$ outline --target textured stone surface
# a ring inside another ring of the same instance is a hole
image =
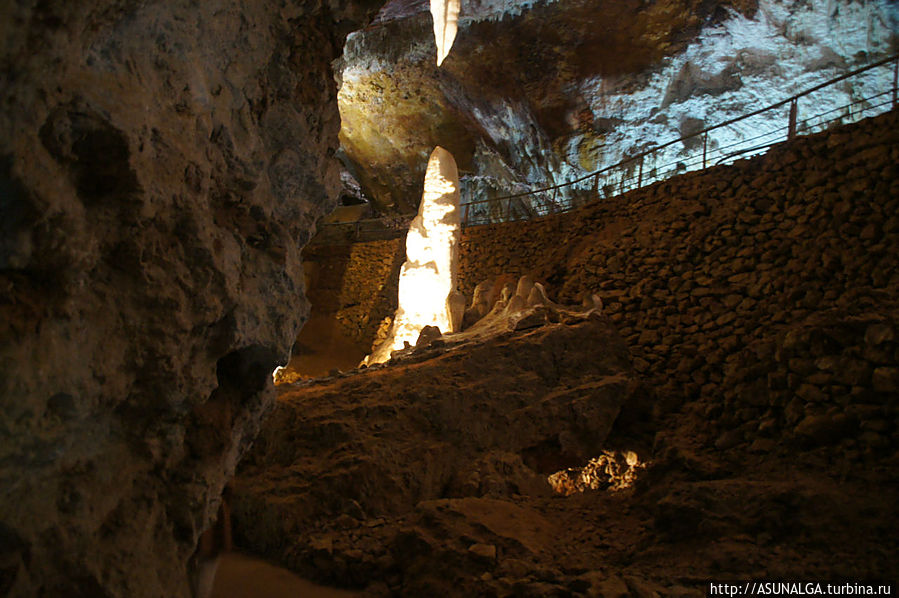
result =
[[[701,397],[711,413],[723,409],[729,414],[707,430],[726,448],[753,441],[756,430],[769,435],[794,429],[804,417],[871,409],[886,409],[883,415],[891,424],[870,435],[838,421],[828,428],[803,426],[799,431],[804,437],[836,442],[850,436],[858,453],[876,453],[896,439],[896,406],[885,371],[895,363],[895,325],[899,280],[896,275],[899,237],[894,214],[899,181],[896,112],[787,144],[761,157],[700,173],[690,174],[558,217],[528,223],[468,228],[462,242],[461,277],[463,290],[470,294],[477,282],[503,273],[528,274],[546,282],[549,293],[565,303],[596,289],[635,357],[635,365],[673,404]]]
[[[349,245],[309,245],[304,250],[304,256],[313,275],[310,280],[309,295],[313,313],[336,320],[342,333],[358,343],[364,354],[369,351],[379,325],[385,317],[392,317],[397,307],[398,284],[399,272],[405,258],[404,238],[385,241],[378,241]]]
[[[3,7],[0,166],[2,222],[0,258],[0,593],[16,596],[186,596],[185,565],[226,481],[272,403],[270,372],[286,355],[307,312],[299,250],[313,232],[315,220],[333,206],[337,177],[333,156],[339,124],[330,62],[339,54],[347,30],[366,16],[363,4],[351,9],[324,2],[251,4],[226,0],[205,3],[108,1],[84,2],[15,2]]]
[[[464,229],[460,257],[460,287],[469,298],[479,283],[507,276],[506,283],[526,274],[545,284],[551,296],[569,304],[598,288],[607,312],[621,327],[642,366],[687,386],[677,392],[695,392],[721,375],[724,360],[744,337],[774,337],[787,321],[797,322],[817,308],[857,305],[859,310],[874,297],[894,297],[896,281],[892,272],[898,228],[892,214],[898,174],[893,163],[897,140],[891,130],[897,118],[894,114],[788,144],[767,155],[703,173],[690,174],[612,199],[605,199],[574,213],[527,222]],[[403,245],[396,240],[335,247],[311,245],[305,250],[322,278],[310,286],[316,303],[327,306],[342,333],[364,344],[376,334],[377,322],[396,307],[384,289],[395,289],[397,269],[388,267]],[[885,326],[872,326],[866,335],[871,356],[878,344],[894,342],[896,332]],[[692,354],[712,349],[715,362],[707,363]],[[672,350],[684,346],[691,355],[670,357]],[[864,239],[861,232],[872,225],[877,236]],[[875,350],[884,360],[891,349]],[[381,256],[371,264],[365,256]],[[694,368],[703,371],[693,379]]]

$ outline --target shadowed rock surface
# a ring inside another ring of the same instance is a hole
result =
[[[747,167],[738,178],[655,219],[601,231],[602,243],[566,243],[611,216],[600,209],[542,247],[513,245],[525,228],[471,235],[471,250],[491,254],[490,275],[533,269],[561,301],[600,285],[610,319],[557,325],[494,341],[471,359],[433,343],[401,365],[302,389],[321,399],[309,407],[298,390],[278,412],[277,442],[261,445],[240,494],[238,523],[247,544],[325,581],[354,585],[377,595],[630,593],[689,592],[695,576],[884,577],[896,560],[897,331],[897,149],[867,142],[899,128],[888,119],[769,156],[786,167],[777,175]],[[300,251],[339,192],[336,163],[338,118],[331,62],[379,2],[295,1],[24,0],[4,2],[0,24],[0,490],[0,594],[18,596],[128,597],[188,596],[187,562],[226,482],[274,402],[269,373],[285,358],[307,313]],[[836,2],[848,20],[757,18],[756,2],[650,2],[646,20],[597,31],[600,38],[578,45],[593,3],[502,5],[510,14],[466,25],[435,84],[431,50],[396,32],[388,15],[418,15],[417,2],[402,2],[347,48],[362,64],[425,47],[430,71],[399,76],[361,73],[355,93],[397,108],[390,121],[374,110],[355,142],[378,159],[362,181],[384,205],[417,199],[402,188],[419,166],[418,140],[368,144],[371,125],[400,121],[454,151],[464,169],[478,160],[485,190],[562,176],[567,167],[552,156],[593,169],[611,146],[628,152],[661,131],[697,129],[733,90],[756,103],[754,88],[735,85],[747,73],[779,86],[807,83],[805,66],[839,71],[860,64],[892,42],[877,3]],[[557,467],[579,466],[609,448],[632,449],[654,461],[634,490],[550,498],[542,478]],[[648,116],[626,144],[610,134],[621,115],[607,116],[605,105],[645,106],[627,79],[592,78],[635,70],[686,46],[655,80],[656,105],[678,110]],[[778,40],[774,48],[751,46],[720,63],[687,39],[731,23],[750,40]],[[348,313],[354,343],[376,328],[391,292],[386,284]],[[634,220],[677,199],[666,195],[684,187],[667,185],[608,204]],[[649,408],[609,321],[630,345],[634,366],[661,399]],[[501,58],[453,64],[459,49],[474,54],[489,39]],[[359,274],[398,270],[394,251],[383,251],[380,264]],[[813,42],[823,30],[840,42],[839,53]],[[638,3],[600,3],[628,17]],[[430,24],[414,16],[415,32],[431,38]],[[560,155],[555,148],[571,128],[578,132]],[[794,2],[796,13],[825,4]],[[809,172],[793,179],[798,162]]]
[[[550,539],[551,525],[528,531],[529,509],[505,502],[520,494],[545,497],[552,493],[544,475],[569,465],[582,464],[599,452],[620,412],[634,413],[648,398],[631,374],[628,352],[607,321],[596,315],[526,331],[509,331],[488,341],[447,349],[438,341],[390,367],[379,366],[354,375],[293,386],[281,385],[278,405],[235,480],[234,517],[242,545],[279,560],[322,581],[363,586],[384,579],[397,564],[382,562],[394,540],[413,552],[417,544],[430,542],[404,530],[427,511],[460,508],[482,514],[490,531],[471,539],[458,538],[464,560],[470,543],[498,544],[511,550],[539,551]],[[350,562],[336,552],[334,542],[343,543],[359,557]],[[373,537],[354,542],[342,534],[349,528]],[[342,571],[319,561],[345,560]],[[439,554],[427,554],[431,566],[439,561]],[[375,553],[359,549],[370,544]],[[399,558],[417,559],[411,552]]]
[[[307,313],[299,251],[314,231],[314,222],[334,205],[338,171],[334,160],[339,122],[330,62],[340,53],[344,34],[367,18],[364,4],[349,8],[323,2],[248,4],[226,0],[209,2],[4,2],[0,128],[0,227],[0,570],[0,594],[16,596],[187,596],[185,566],[227,480],[273,402],[270,371],[285,358]]]
[[[314,585],[283,569],[274,566],[259,559],[237,553],[230,553],[222,557],[210,598],[352,598],[358,595],[348,591]]]
[[[773,425],[750,445],[717,441],[716,426],[728,417],[706,398],[686,402],[683,409],[667,413],[633,376],[625,348],[606,320],[594,316],[577,324],[556,324],[461,348],[430,347],[408,362],[294,386],[279,386],[279,403],[235,481],[235,527],[241,544],[320,582],[365,590],[365,596],[606,596],[610,595],[703,596],[707,579],[890,579],[899,525],[891,506],[899,497],[891,472],[896,468],[895,451],[846,452],[840,440],[864,438],[864,430],[880,421],[881,414],[828,416],[791,429]],[[608,483],[564,497],[554,496],[545,476],[566,467],[586,465],[589,458],[608,448],[635,452],[648,467],[636,471],[636,485],[612,492]],[[777,354],[806,336],[852,325],[837,314],[823,313],[817,326],[800,325],[783,337]],[[847,353],[864,344],[863,334],[844,336]],[[856,330],[870,329],[872,323],[857,321]],[[898,322],[876,320],[893,331]]]

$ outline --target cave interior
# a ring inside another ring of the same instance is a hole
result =
[[[894,0],[402,0],[245,2],[241,0],[8,0],[2,10],[0,156],[0,596],[93,598],[468,597],[680,597],[728,594],[888,594],[896,587],[899,554],[899,7]],[[398,332],[422,297],[427,315],[406,338]]]

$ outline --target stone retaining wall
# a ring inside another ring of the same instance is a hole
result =
[[[709,399],[693,405],[710,417],[725,414],[708,428],[720,449],[773,434],[780,428],[801,441],[827,443],[854,436],[846,450],[871,451],[897,441],[896,403],[899,390],[897,330],[899,298],[899,114],[893,112],[855,125],[784,144],[760,157],[681,176],[572,213],[537,221],[486,226],[466,230],[462,253],[463,291],[470,294],[477,282],[504,274],[530,274],[546,283],[551,298],[569,303],[597,290],[634,354],[637,367],[673,406],[683,399]]]

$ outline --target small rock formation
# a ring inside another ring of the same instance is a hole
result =
[[[561,470],[549,476],[548,481],[556,493],[566,496],[589,490],[600,490],[605,489],[616,491],[631,487],[637,479],[638,472],[646,467],[646,463],[641,463],[636,452],[632,451],[617,452],[613,451],[603,451],[599,457],[593,458],[583,467]]]
[[[493,287],[493,281],[483,281],[477,285],[474,290],[470,309],[476,313],[478,318],[483,317],[490,310],[489,297]]]
[[[464,294],[457,290],[455,290],[449,295],[448,304],[451,316],[451,321],[452,325],[451,330],[458,331],[462,329],[463,322],[465,311],[465,304],[466,302]]]
[[[404,348],[404,343],[414,344],[423,326],[437,326],[441,331],[450,332],[456,331],[456,322],[461,322],[461,316],[454,317],[453,312],[461,313],[457,300],[452,299],[456,284],[456,274],[460,225],[458,180],[458,169],[451,153],[439,146],[434,149],[429,160],[425,180],[425,186],[418,214],[411,223],[406,240],[406,261],[401,269],[398,288],[398,306],[388,338],[374,348],[372,353],[363,363],[368,364],[384,362],[390,358],[391,351]]]
[[[433,341],[441,337],[440,329],[435,326],[424,326],[421,331],[415,344],[415,348],[427,346]]]
[[[438,68],[449,53],[455,39],[458,27],[458,17],[460,9],[460,0],[430,0],[430,10],[433,21],[434,34],[437,51],[436,56],[436,63]]]
[[[602,302],[598,295],[592,294],[585,298],[580,308],[560,305],[549,300],[542,284],[525,275],[519,278],[517,284],[505,283],[501,291],[491,304],[487,290],[499,288],[502,281],[509,278],[505,275],[492,282],[486,281],[479,284],[480,291],[472,302],[476,307],[463,311],[465,303],[464,295],[457,291],[451,294],[452,312],[462,323],[459,332],[443,334],[437,326],[426,326],[422,328],[414,343],[405,340],[403,347],[392,350],[389,357],[393,363],[409,359],[418,359],[423,355],[432,355],[435,350],[458,350],[464,347],[486,342],[492,338],[519,331],[523,331],[557,323],[571,323],[601,316]],[[383,346],[380,336],[375,341],[375,351]],[[485,312],[483,317],[476,317],[480,311]]]
[[[499,297],[483,317],[474,322],[453,338],[458,339],[480,338],[510,330],[522,330],[539,326],[549,323],[582,319],[602,312],[602,302],[598,295],[592,294],[583,303],[581,309],[563,306],[551,301],[547,296],[544,286],[526,275],[520,277],[516,285],[507,284],[503,287]],[[488,301],[484,298],[488,289],[496,288],[497,283],[485,281],[477,286],[469,313],[470,319],[474,319],[475,315],[489,306]],[[506,279],[504,275],[497,280]]]

